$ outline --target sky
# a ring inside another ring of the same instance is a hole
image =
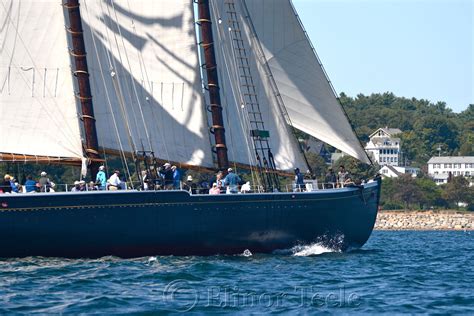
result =
[[[461,112],[474,102],[474,0],[292,0],[306,30],[337,92],[343,92],[355,98],[359,93],[365,94],[391,92],[400,97],[423,99],[433,102],[443,101],[455,112]]]

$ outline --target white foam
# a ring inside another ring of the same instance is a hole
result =
[[[250,250],[246,249],[242,254],[242,256],[247,257],[251,257],[253,255]]]
[[[320,243],[315,243],[310,245],[304,246],[297,246],[292,248],[293,256],[312,256],[319,255],[325,253],[340,252],[340,250],[332,249],[324,246]]]

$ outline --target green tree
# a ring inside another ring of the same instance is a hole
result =
[[[420,203],[422,208],[425,209],[433,207],[447,207],[447,202],[443,199],[442,194],[442,190],[432,179],[424,177],[416,178],[415,182],[421,193]]]
[[[320,178],[325,175],[325,174],[327,170],[328,166],[322,157],[312,152],[307,152],[306,155],[308,162],[308,163],[312,170],[313,174]]]
[[[469,203],[472,198],[472,191],[469,187],[469,181],[462,176],[458,176],[452,178],[450,182],[449,182],[444,186],[444,190],[442,194],[445,199],[453,206],[458,209],[458,203],[460,202],[465,203]]]
[[[425,198],[423,193],[417,185],[416,181],[410,174],[405,174],[398,177],[397,181],[395,181],[395,185],[394,189],[395,191],[393,194],[393,199],[397,201],[401,201],[404,205],[406,209],[412,209],[415,205],[415,204],[419,206]]]
[[[349,156],[344,156],[337,160],[334,164],[334,171],[337,173],[340,166],[344,166],[346,170],[354,180],[360,180],[372,178],[377,174],[380,168],[377,164],[371,165],[365,164],[354,158]]]

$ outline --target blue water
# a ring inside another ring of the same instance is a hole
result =
[[[33,258],[0,260],[0,313],[131,313],[148,313],[189,311],[193,313],[224,312],[247,314],[254,313],[278,312],[291,314],[324,312],[331,313],[440,313],[474,313],[474,232],[374,232],[368,243],[360,250],[344,253],[335,252],[319,245],[295,249],[285,254],[270,255],[246,254],[235,256],[191,257],[147,257],[127,260],[111,257],[94,260],[76,260]]]

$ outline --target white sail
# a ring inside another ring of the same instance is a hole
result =
[[[74,94],[73,81],[64,20],[63,7],[55,0],[0,0],[0,153],[39,156],[77,158],[83,158],[79,122]]]
[[[251,33],[246,25],[246,21],[241,12],[240,1],[234,1],[239,24],[239,30],[231,30],[229,22],[233,18],[229,13],[228,1],[213,0],[212,5],[213,27],[216,57],[219,71],[219,78],[221,97],[223,105],[224,124],[226,129],[226,138],[229,160],[250,165],[256,165],[256,156],[250,132],[252,128],[249,122],[253,118],[246,107],[242,107],[242,93],[245,93],[242,79],[239,67],[241,66],[235,50],[232,46],[232,42],[235,38],[234,31],[241,31],[246,53],[249,57],[250,69],[253,82],[255,86],[261,113],[265,128],[269,133],[269,144],[274,157],[276,168],[280,170],[289,170],[297,167],[306,169],[306,163],[296,140],[276,103],[274,92],[269,86],[263,66],[257,61],[256,50],[251,39]]]
[[[291,0],[260,0],[258,1],[245,1],[259,40],[263,47],[264,54],[272,73],[290,118],[293,126],[329,144],[366,163],[370,162],[336,98],[332,88],[292,5]]]
[[[213,166],[213,161],[203,101],[192,2],[188,0],[160,1],[146,0],[122,1],[82,0],[81,10],[93,99],[99,142],[101,146],[112,149],[128,151],[132,150],[127,135],[129,130],[136,150],[153,150],[156,156],[162,159],[200,166]]]

